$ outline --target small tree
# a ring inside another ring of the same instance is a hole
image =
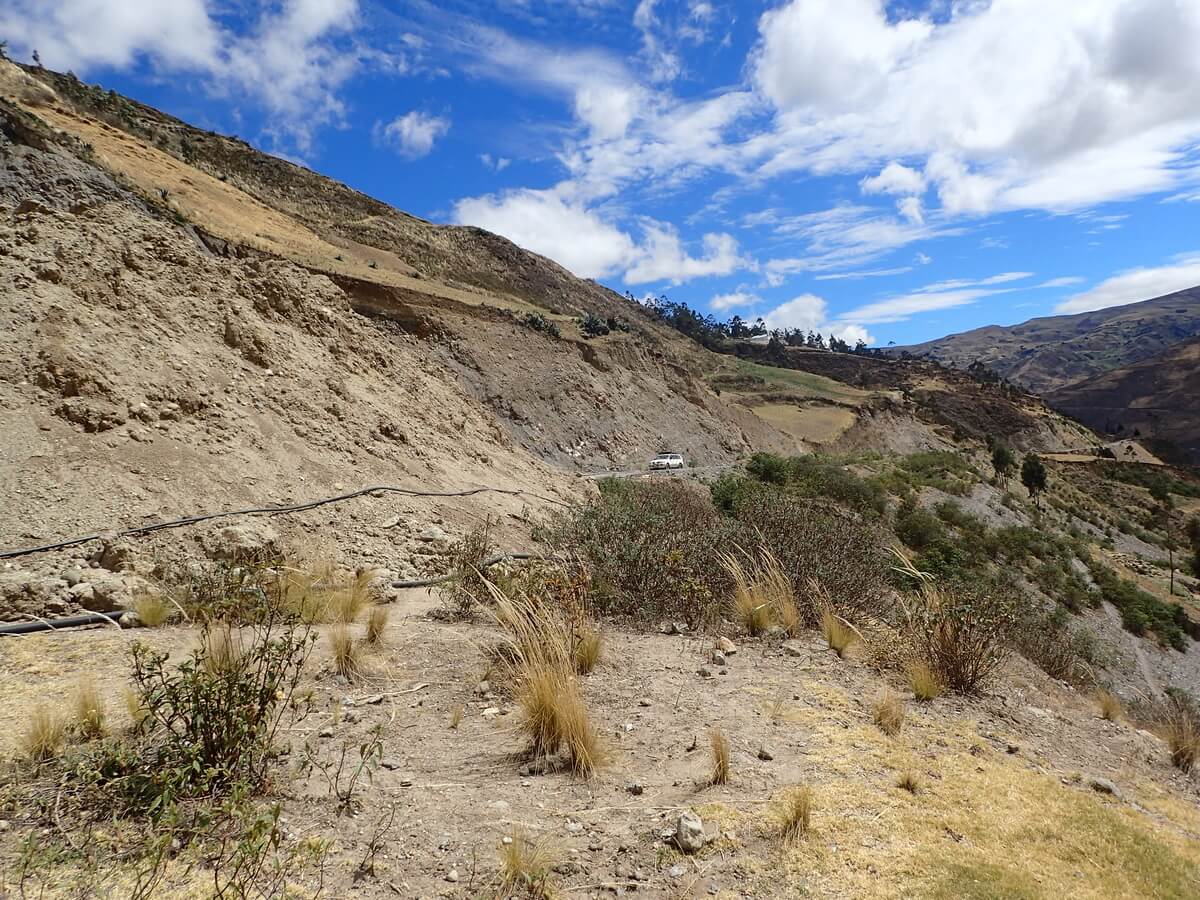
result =
[[[1021,481],[1040,510],[1040,495],[1047,487],[1047,474],[1044,464],[1038,455],[1030,451],[1024,458],[1021,469]]]
[[[1170,594],[1174,596],[1174,577],[1175,573],[1174,554],[1177,544],[1173,531],[1173,519],[1174,503],[1170,490],[1169,483],[1164,478],[1159,478],[1151,483],[1149,490],[1158,507],[1157,511],[1165,538],[1165,546],[1168,552],[1170,575]]]
[[[1009,480],[1016,466],[1016,459],[1012,451],[1006,446],[998,442],[994,442],[992,448],[992,463],[996,477],[1000,484],[1006,488]]]
[[[1192,564],[1193,571],[1196,576],[1200,578],[1200,516],[1193,516],[1188,522],[1185,527],[1185,533],[1189,541],[1193,555]]]

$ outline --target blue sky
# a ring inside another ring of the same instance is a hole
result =
[[[769,3],[718,3],[713,0],[461,0],[390,2],[371,0],[171,0],[8,0],[0,11],[0,36],[19,60],[38,50],[45,65],[78,73],[204,127],[235,134],[427,219],[485,226],[618,290],[682,300],[699,309],[884,343],[910,343],[981,325],[1132,302],[1200,283],[1200,4],[1193,0],[930,0],[793,0]]]

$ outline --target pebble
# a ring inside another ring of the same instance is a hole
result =
[[[763,761],[770,761],[774,759],[773,754],[764,747],[760,747],[757,754],[758,758]]]
[[[638,706],[645,708],[652,706],[652,702],[649,698],[643,697],[638,700]]]
[[[684,866],[680,864],[674,864],[669,868],[668,873],[669,877],[677,879],[680,878],[685,874],[686,870]]]
[[[644,787],[642,784],[635,782],[630,782],[626,787],[627,792],[635,796],[641,796],[644,792]]]
[[[674,842],[679,849],[686,853],[695,853],[705,845],[705,834],[703,820],[695,813],[689,810],[680,814],[677,820],[673,835]]]
[[[708,678],[712,677],[712,671],[708,668],[703,666],[697,669],[697,673],[700,677],[704,678]]]
[[[445,880],[448,882],[455,883],[459,881],[459,874],[456,869],[452,869],[445,875]]]
[[[736,653],[738,649],[736,644],[729,638],[723,636],[718,638],[716,648],[727,655],[732,655]]]
[[[712,664],[721,667],[725,666],[727,664],[727,660],[725,654],[718,650],[715,650],[711,655],[710,660]]]

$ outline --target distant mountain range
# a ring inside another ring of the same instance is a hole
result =
[[[1177,459],[1200,463],[1200,331],[1200,289],[1196,287],[1149,300],[1087,313],[1033,319],[1015,326],[989,326],[915,345],[890,349],[895,354],[906,352],[962,369],[978,361],[1005,378],[1042,395],[1055,406],[1096,430],[1128,437],[1133,431],[1175,453]]]

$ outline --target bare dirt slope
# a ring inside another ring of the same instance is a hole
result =
[[[697,349],[643,318],[605,338],[585,342],[570,319],[496,286],[440,280],[377,248],[356,249],[327,229],[322,233],[225,180],[194,167],[138,135],[91,117],[10,63],[0,63],[0,334],[0,545],[9,548],[97,530],[114,530],[194,512],[308,499],[379,483],[446,492],[485,486],[527,493],[516,499],[404,501],[405,527],[364,537],[345,506],[328,509],[336,541],[404,568],[417,532],[448,515],[452,540],[489,509],[502,518],[581,491],[569,472],[639,464],[660,448],[679,449],[698,465],[730,462],[756,446],[790,447],[792,442],[741,406],[726,403],[691,373]],[[542,275],[539,298],[552,281],[573,298],[568,308],[592,308],[597,297],[635,317],[636,307],[508,244],[507,256]],[[326,211],[353,193],[287,163],[289,197],[306,185],[332,192]],[[522,324],[516,316],[537,309],[563,325],[560,339]],[[398,235],[390,246],[404,251],[410,236]],[[500,239],[474,236],[490,247]]]

